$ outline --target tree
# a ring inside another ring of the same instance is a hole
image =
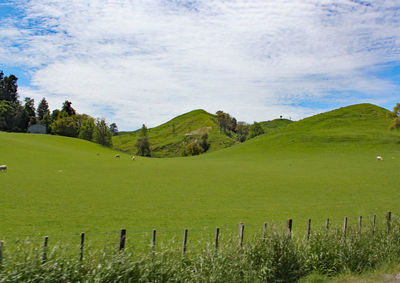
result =
[[[18,78],[13,75],[7,76],[4,77],[4,73],[0,70],[0,100],[5,100],[15,104],[19,103],[18,96],[18,91],[17,93],[18,87],[17,82]]]
[[[111,125],[110,123],[110,129],[114,136],[118,135],[118,128],[116,123],[112,123]]]
[[[112,146],[112,133],[109,128],[104,118],[100,119],[98,119],[97,118],[95,127],[93,131],[93,141],[104,146]]]
[[[389,116],[389,118],[393,119],[392,123],[389,130],[400,129],[400,103],[397,103],[393,110],[393,112],[390,112],[388,116]]]
[[[89,119],[85,121],[84,121],[81,127],[80,126],[78,137],[85,140],[92,141],[93,139],[93,133],[96,126],[95,123],[94,119]]]
[[[143,124],[141,129],[140,132],[140,136],[137,141],[135,145],[137,147],[138,151],[137,150],[137,155],[149,157],[151,156],[150,143],[149,143],[147,131],[148,131],[145,125]]]
[[[238,122],[236,128],[237,140],[240,142],[244,142],[246,139],[249,133],[249,129],[250,127],[247,123],[243,122]]]
[[[208,142],[208,134],[206,133],[202,135],[200,140],[199,143],[200,147],[204,150],[202,151],[205,152],[209,149],[210,146]]]
[[[63,105],[61,111],[67,113],[68,116],[72,116],[77,114],[76,113],[75,109],[73,109],[71,105],[72,105],[72,102],[71,102],[67,100],[63,103]]]
[[[40,122],[41,121],[42,121],[44,117],[47,113],[48,116],[50,113],[49,107],[47,102],[45,98],[43,98],[40,102],[37,108],[37,116]]]
[[[27,97],[23,100],[25,101],[24,109],[27,115],[30,122],[28,123],[31,125],[36,124],[37,122],[36,117],[36,113],[34,103],[34,99]]]
[[[253,138],[259,135],[264,134],[264,131],[260,123],[256,122],[254,122],[250,127],[249,134],[249,138]]]
[[[9,131],[24,132],[27,130],[29,119],[26,112],[22,106],[18,103],[13,103],[7,100],[0,100],[0,130],[5,131]]]
[[[60,118],[54,121],[51,125],[51,129],[52,133],[59,135],[71,137],[77,137],[79,128],[77,121],[75,116],[69,116],[71,117],[66,117]]]
[[[230,132],[235,132],[236,130],[236,128],[237,122],[235,118],[230,116],[228,113],[224,113],[224,112],[220,110],[216,112],[218,124],[222,133],[222,130],[225,134],[230,135]]]
[[[187,144],[183,149],[182,154],[182,156],[191,156],[198,155],[204,152],[204,149],[199,145],[198,141],[194,140],[193,140]]]

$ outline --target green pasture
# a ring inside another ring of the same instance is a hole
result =
[[[133,162],[129,155],[82,140],[57,136],[8,133],[0,132],[0,164],[8,164],[8,173],[0,172],[0,238],[9,242],[27,237],[36,238],[46,235],[60,240],[77,236],[83,231],[94,237],[117,240],[119,228],[127,228],[129,238],[142,236],[149,240],[153,227],[166,238],[174,236],[180,237],[184,228],[189,228],[190,239],[212,239],[215,227],[221,227],[221,232],[226,231],[236,232],[237,222],[245,222],[247,231],[260,231],[263,222],[281,226],[288,217],[293,218],[295,230],[304,231],[308,217],[313,220],[313,225],[322,226],[326,218],[339,225],[345,216],[350,216],[350,224],[354,224],[360,214],[367,220],[374,212],[382,222],[385,211],[400,212],[400,133],[388,131],[390,121],[386,118],[387,110],[368,104],[361,104],[325,113],[293,123],[272,134],[261,136],[239,145],[199,156],[180,158],[137,158]],[[383,161],[375,160],[378,155],[384,157]],[[113,157],[118,153],[120,158]]]

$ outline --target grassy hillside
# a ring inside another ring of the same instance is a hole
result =
[[[180,156],[181,145],[186,136],[193,136],[200,137],[203,133],[208,133],[208,141],[210,145],[209,152],[215,151],[224,148],[228,147],[234,144],[235,140],[229,137],[224,134],[220,133],[218,124],[215,116],[203,110],[195,110],[179,116],[157,127],[149,129],[148,137],[151,144],[152,157],[173,157]],[[136,154],[137,150],[135,146],[137,139],[139,138],[140,130],[129,133],[125,132],[121,135],[113,137],[113,144],[115,149],[132,154]]]
[[[294,228],[301,232],[305,229],[306,219],[313,218],[313,225],[322,225],[325,218],[329,217],[333,225],[341,223],[344,215],[351,217],[349,225],[354,224],[358,215],[363,215],[365,219],[374,213],[382,215],[389,210],[399,214],[400,201],[399,182],[400,152],[400,133],[388,130],[390,122],[386,117],[387,110],[367,103],[343,108],[311,117],[291,124],[272,134],[257,137],[245,143],[196,157],[159,159],[141,158],[131,161],[129,154],[121,154],[121,158],[115,158],[116,151],[83,140],[47,135],[33,135],[0,132],[0,164],[8,164],[8,173],[0,172],[1,195],[0,216],[0,237],[9,241],[27,236],[35,237],[47,234],[60,239],[69,238],[84,230],[92,239],[96,236],[117,239],[119,227],[128,229],[128,237],[135,238],[135,245],[148,245],[152,228],[157,228],[161,237],[181,236],[183,227],[190,228],[191,244],[202,235],[207,239],[212,239],[215,226],[221,227],[221,231],[237,231],[236,225],[240,220],[247,224],[246,232],[260,230],[264,221],[274,224],[289,217],[294,218]],[[375,159],[378,154],[385,159],[380,162]],[[140,235],[147,237],[140,243]],[[193,131],[199,126],[193,122]]]
[[[280,129],[281,128],[293,123],[293,121],[288,119],[273,119],[275,120],[268,121],[264,121],[260,122],[260,123],[263,128],[265,133],[273,133]]]

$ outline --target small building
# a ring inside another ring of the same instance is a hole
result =
[[[46,128],[47,127],[41,124],[35,124],[30,126],[29,126],[27,131],[28,133],[41,134],[45,134],[47,133]]]

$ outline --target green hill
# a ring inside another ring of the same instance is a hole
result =
[[[378,220],[387,211],[397,212],[400,205],[399,179],[400,155],[400,132],[388,130],[390,122],[386,117],[388,110],[369,104],[360,104],[339,109],[294,122],[270,134],[260,136],[238,145],[198,156],[185,158],[138,158],[133,162],[128,154],[120,153],[120,158],[115,158],[116,151],[82,140],[50,135],[35,135],[0,132],[0,164],[8,164],[8,173],[0,172],[1,204],[0,238],[15,244],[16,239],[33,238],[38,244],[44,235],[77,243],[80,231],[85,231],[91,241],[102,239],[117,242],[119,228],[127,228],[129,245],[148,247],[152,229],[157,228],[157,238],[168,240],[175,236],[180,238],[184,228],[189,228],[190,246],[201,240],[212,239],[216,227],[220,227],[222,235],[237,232],[237,223],[241,221],[246,224],[246,233],[260,232],[263,221],[277,226],[288,218],[293,218],[295,231],[304,231],[308,217],[313,219],[313,227],[322,226],[325,219],[329,216],[332,225],[341,225],[344,216],[350,216],[349,225],[353,225],[359,215],[363,215],[366,222],[373,213],[378,213]],[[186,127],[180,130],[179,119],[187,120],[184,115],[169,122],[176,121],[176,132],[187,133]],[[172,125],[167,123],[159,127],[159,134],[170,131]],[[191,131],[204,127],[204,121],[197,124],[193,119]],[[205,121],[209,114],[197,111]],[[376,155],[382,156],[384,161],[377,161]],[[155,136],[155,128],[150,131]]]
[[[208,141],[210,145],[208,152],[210,152],[225,148],[235,144],[235,140],[220,132],[217,122],[216,116],[209,113],[203,110],[195,110],[179,116],[157,127],[149,129],[148,136],[151,145],[152,157],[173,157],[180,156],[181,145],[185,138],[189,136],[198,137],[205,133],[208,133]],[[115,149],[132,154],[136,154],[137,150],[135,146],[137,139],[139,138],[140,130],[136,131],[113,137],[113,144]]]

